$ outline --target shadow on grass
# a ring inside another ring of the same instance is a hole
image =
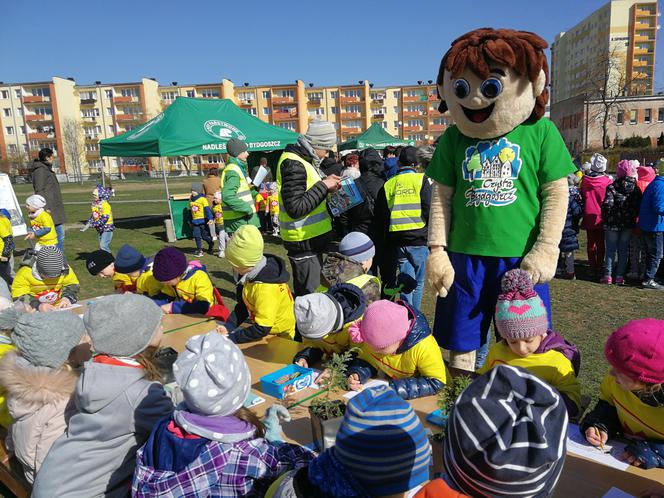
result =
[[[148,215],[136,217],[118,218],[114,219],[114,223],[117,228],[124,229],[137,229],[157,227],[163,227],[163,221],[168,216],[159,214],[161,215]]]

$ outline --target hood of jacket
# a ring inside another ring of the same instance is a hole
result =
[[[421,312],[402,301],[397,301],[397,303],[407,308],[410,322],[410,328],[404,341],[395,354],[400,354],[408,350],[427,337],[432,334],[426,318]]]
[[[572,364],[576,375],[579,374],[581,358],[577,347],[573,344],[567,341],[557,332],[549,330],[544,338],[541,342],[539,347],[534,353],[539,354],[552,350],[558,351],[566,357]]]
[[[183,280],[187,280],[193,276],[197,271],[202,271],[207,273],[206,266],[198,260],[193,260],[195,261],[190,261],[182,279]]]
[[[611,179],[607,176],[602,174],[603,175],[593,176],[587,175],[583,177],[582,182],[582,187],[589,187],[593,189],[601,188],[611,183]]]
[[[307,150],[307,149],[300,144],[296,142],[297,143],[287,145],[283,151],[293,153],[303,158],[306,162],[312,163],[314,159],[311,155]]]
[[[202,193],[198,193],[195,195],[192,194],[190,197],[190,201],[195,201],[198,199],[203,198],[206,196]]]
[[[382,176],[385,168],[383,159],[380,155],[378,151],[372,148],[367,148],[360,152],[359,156],[360,166],[360,170],[363,174],[370,172],[377,175]]]
[[[98,412],[113,402],[134,384],[142,381],[145,376],[145,369],[126,366],[118,366],[99,363],[89,360],[85,365],[76,385],[76,408],[81,412],[94,413]]]
[[[277,256],[269,254],[265,254],[266,264],[251,281],[256,282],[277,284],[284,283],[288,283],[290,276],[284,260]]]
[[[111,198],[112,192],[112,190],[101,185],[96,185],[95,189],[96,188],[98,192],[98,196],[100,201],[107,201]]]
[[[653,169],[649,167],[639,166],[637,169],[638,182],[639,181],[651,182],[656,176],[656,175]]]
[[[12,398],[21,402],[12,404],[12,413],[15,419],[24,415],[34,413],[38,407],[70,398],[74,392],[78,376],[76,372],[65,368],[53,369],[32,366],[14,351],[10,351],[0,359],[0,383]]]
[[[333,286],[328,290],[327,294],[340,304],[343,311],[344,319],[344,323],[349,323],[359,319],[363,316],[366,309],[366,300],[362,290],[356,286],[351,284],[342,283]]]
[[[328,254],[324,260],[321,272],[322,280],[322,284],[326,287],[331,287],[336,284],[346,282],[351,279],[359,276],[365,273],[361,264],[339,253],[334,252]]]

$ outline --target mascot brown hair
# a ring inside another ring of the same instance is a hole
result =
[[[548,98],[547,81],[546,41],[534,33],[505,29],[480,28],[457,38],[442,59],[437,80],[441,100],[440,111],[448,110],[455,123],[441,137],[426,173],[434,182],[429,227],[429,244],[431,251],[427,264],[427,279],[439,295],[433,332],[440,345],[450,351],[451,366],[472,370],[476,368],[476,351],[487,345],[489,327],[493,317],[502,277],[506,271],[520,266],[530,274],[550,316],[550,303],[547,282],[554,276],[558,257],[558,249],[568,205],[567,175],[576,171],[561,136],[551,121],[543,117]]]

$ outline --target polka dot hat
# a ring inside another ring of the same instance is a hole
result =
[[[206,334],[191,337],[173,365],[173,373],[190,411],[204,415],[216,415],[223,416],[232,415],[243,406],[251,387],[251,376],[248,366],[240,349],[225,336],[213,331]]]

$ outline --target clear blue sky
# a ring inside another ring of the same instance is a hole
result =
[[[239,84],[276,84],[300,79],[317,85],[350,83],[367,78],[377,85],[404,84],[435,78],[440,59],[454,38],[471,29],[484,26],[517,28],[537,32],[551,44],[556,33],[568,29],[607,0],[468,0],[464,1],[396,0],[273,0],[269,1],[229,0],[26,0],[7,0],[3,5],[0,23],[0,81],[15,82],[47,80],[52,76],[74,77],[78,83],[135,81],[141,77],[155,77],[161,84],[218,82],[223,76]],[[664,90],[664,45],[659,41],[655,89]]]

